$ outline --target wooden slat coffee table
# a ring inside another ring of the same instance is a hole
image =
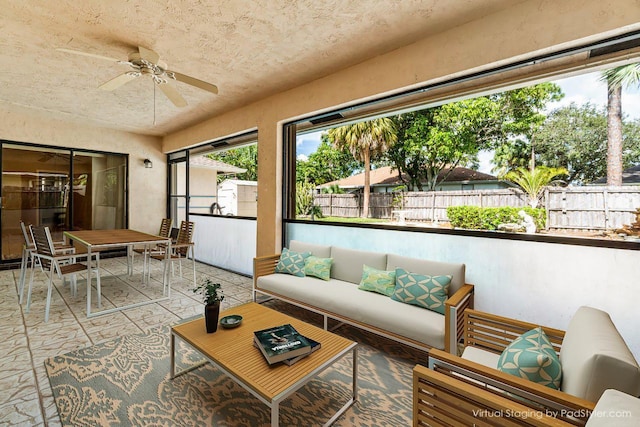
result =
[[[229,309],[220,313],[220,318],[232,314],[239,314],[244,318],[241,326],[231,329],[218,328],[217,332],[210,334],[206,333],[204,317],[171,327],[171,379],[197,368],[193,367],[178,373],[175,372],[175,342],[176,336],[198,351],[219,369],[271,408],[271,426],[279,426],[279,404],[285,399],[338,360],[351,352],[353,360],[352,385],[352,393],[350,399],[324,425],[329,426],[357,400],[357,343],[256,303],[252,302]],[[269,366],[261,353],[253,344],[253,331],[288,323],[292,324],[300,333],[321,343],[321,348],[290,367],[284,364]]]

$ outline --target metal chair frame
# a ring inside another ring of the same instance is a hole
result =
[[[172,276],[175,276],[174,265],[174,261],[177,260],[179,264],[180,273],[180,277],[182,277],[182,258],[192,258],[193,283],[196,284],[195,253],[195,245],[192,239],[195,227],[195,223],[188,221],[182,221],[174,244],[172,242],[170,255],[168,259],[171,262]],[[156,254],[153,254],[149,257],[151,258],[165,262],[165,252],[161,251]],[[158,248],[166,250],[165,245],[159,245]]]
[[[76,273],[87,271],[87,265],[77,262],[77,258],[88,256],[74,253],[68,254],[56,254],[50,231],[48,227],[37,227],[29,226],[32,233],[35,249],[32,253],[31,271],[27,296],[26,312],[30,311],[33,282],[35,272],[36,260],[39,265],[41,270],[49,277],[45,313],[45,322],[48,322],[52,295],[53,283],[53,276],[56,275],[63,279],[67,276],[71,276],[71,292],[74,297],[77,293],[77,288]],[[97,275],[97,281],[98,305],[101,306],[101,286],[99,270],[99,252],[96,252],[96,267],[90,270]],[[93,260],[87,259],[88,264]]]
[[[24,221],[20,221],[20,225],[24,240],[21,263],[19,283],[18,282],[19,304],[22,304],[27,271],[28,265],[34,262],[33,254],[35,251],[35,245],[33,241],[33,236],[30,230],[28,231]],[[59,254],[71,253],[75,253],[75,248],[64,241],[58,241],[54,242],[53,241],[55,252]]]

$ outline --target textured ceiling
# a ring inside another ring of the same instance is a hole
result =
[[[422,37],[478,18],[519,2],[515,0],[373,0],[367,1],[323,0],[76,0],[30,1],[0,0],[0,107],[13,111],[150,135],[164,135],[204,120],[209,117],[304,83],[408,44]],[[170,69],[218,85],[219,94],[215,95],[180,82],[171,82],[188,102],[188,107],[176,108],[155,86],[149,77],[140,77],[111,92],[99,90],[97,86],[130,69],[127,65],[61,52],[57,48],[70,49],[124,60],[139,46],[154,49]]]

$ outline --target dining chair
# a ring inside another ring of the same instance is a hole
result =
[[[35,251],[35,245],[33,241],[33,237],[25,224],[21,219],[20,226],[23,236],[24,241],[23,245],[20,275],[18,286],[19,298],[19,304],[22,304],[23,300],[24,288],[26,280],[26,274],[28,265],[34,262],[33,254]],[[70,253],[75,252],[75,248],[71,245],[66,244],[64,241],[53,242],[55,252],[59,254]]]
[[[142,248],[131,248],[128,253],[128,274],[130,277],[133,273],[133,266],[135,252],[143,255],[143,278],[146,273],[148,257],[149,254],[162,251],[156,246],[152,248],[146,246]],[[172,229],[172,222],[173,222],[171,218],[163,218],[159,229],[158,236],[165,238],[168,238]]]
[[[193,241],[193,235],[195,227],[195,223],[190,221],[181,221],[181,223],[175,242],[172,243],[168,258],[166,257],[166,246],[162,245],[158,245],[159,249],[164,249],[163,251],[155,254],[151,254],[150,258],[161,261],[165,261],[167,258],[171,263],[172,276],[175,276],[174,265],[175,260],[179,262],[180,275],[182,278],[182,259],[190,257],[192,259],[193,275],[193,283],[196,284],[195,253],[195,245]]]
[[[53,277],[56,275],[61,278],[71,276],[71,292],[74,297],[77,293],[77,285],[76,274],[87,270],[87,265],[82,263],[77,262],[77,258],[87,257],[87,254],[65,253],[56,253],[49,228],[45,226],[34,227],[30,225],[30,230],[33,237],[35,248],[32,252],[32,258],[30,279],[28,288],[26,312],[30,312],[33,282],[36,264],[39,264],[40,269],[49,277],[45,313],[45,322],[49,320],[49,315],[53,284]],[[99,252],[96,252],[96,267],[91,269],[92,273],[96,274],[97,280],[98,306],[101,306],[101,286],[99,270]],[[87,263],[91,263],[92,259],[87,259]],[[87,280],[89,287],[91,281]]]

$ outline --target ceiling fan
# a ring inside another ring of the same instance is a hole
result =
[[[121,64],[129,65],[132,69],[100,85],[99,89],[111,91],[116,89],[130,81],[142,76],[149,76],[160,88],[169,100],[177,107],[183,107],[187,105],[186,101],[174,87],[168,84],[169,80],[176,80],[210,92],[216,94],[218,93],[218,88],[213,84],[173,71],[167,69],[167,64],[160,60],[160,56],[152,50],[139,46],[137,52],[130,53],[127,61],[120,60],[100,55],[62,48],[57,48],[58,51],[100,59]]]

